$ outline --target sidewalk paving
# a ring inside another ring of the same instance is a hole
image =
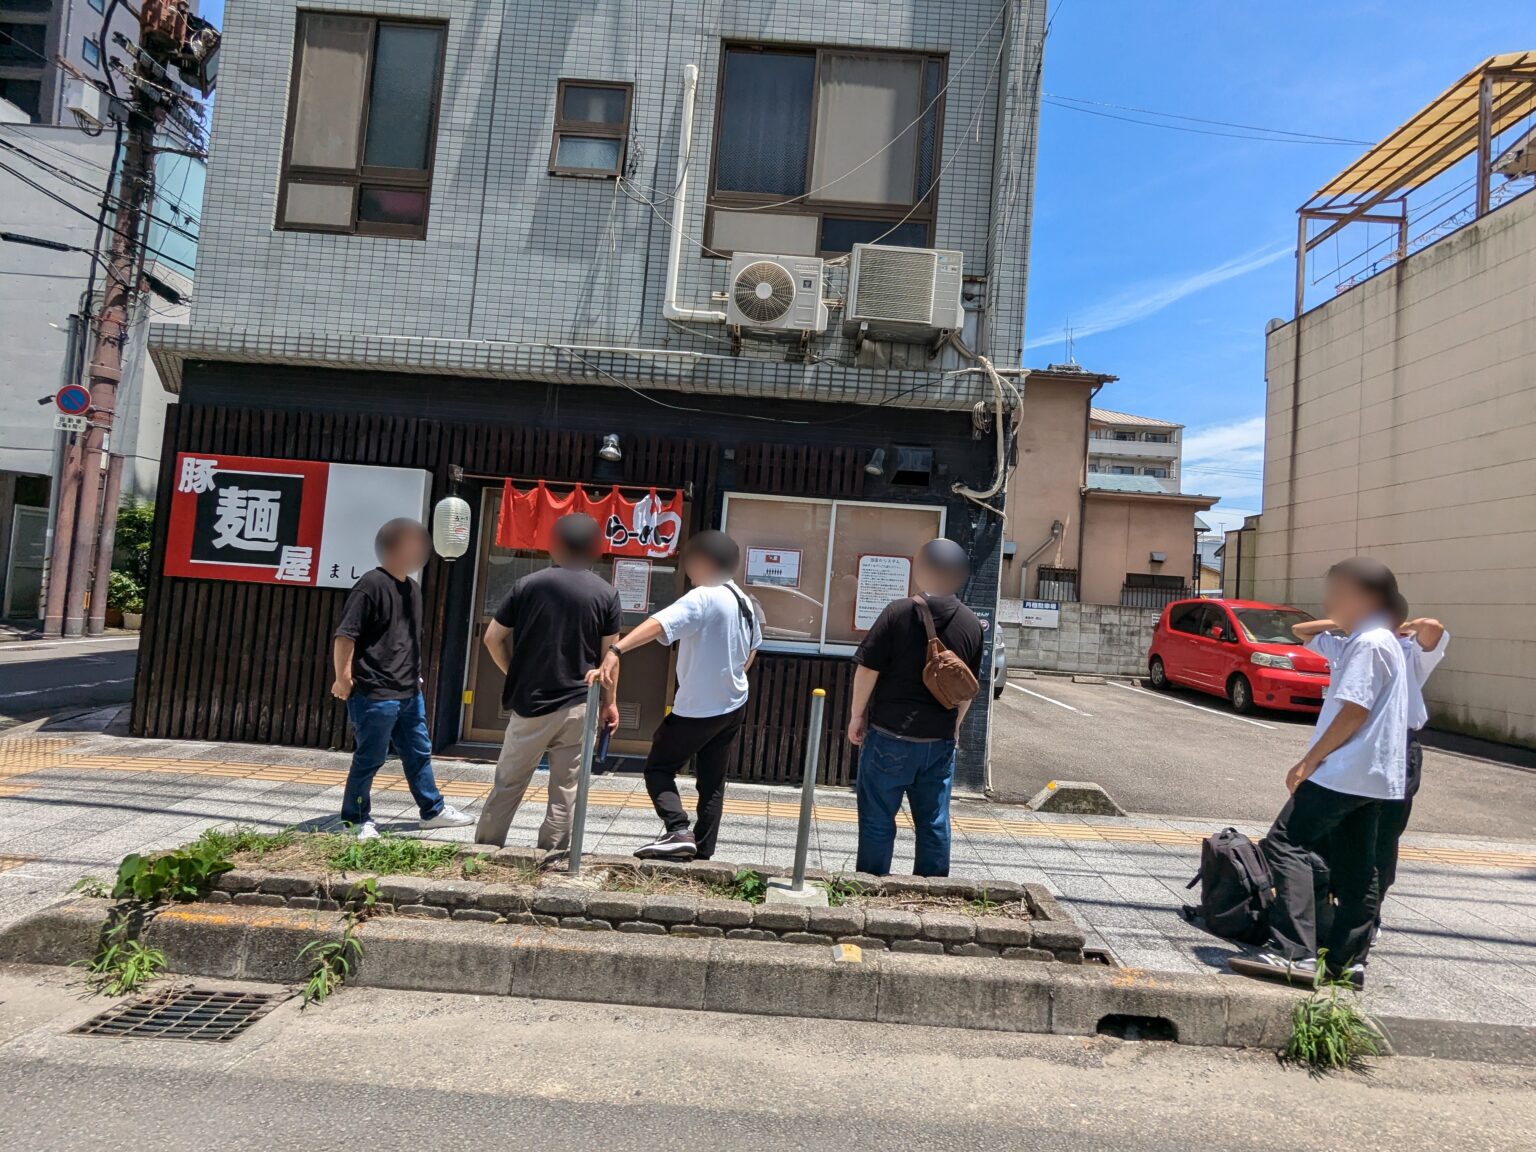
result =
[[[54,902],[82,875],[110,876],[123,855],[182,844],[210,826],[231,822],[275,829],[338,812],[347,754],[265,746],[138,740],[99,733],[17,732],[0,739],[0,926]],[[1367,1004],[1381,1014],[1536,1026],[1536,844],[1408,834],[1398,883],[1387,901],[1384,934],[1371,962]],[[1223,968],[1235,947],[1189,926],[1178,912],[1198,862],[1198,842],[1215,824],[1146,816],[1121,819],[1050,817],[978,801],[955,802],[952,872],[957,875],[1043,883],[1059,895],[1087,930],[1089,947],[1107,948],[1122,965],[1199,973]],[[796,789],[731,784],[716,858],[750,864],[791,864],[800,798]],[[638,776],[594,778],[586,844],[588,852],[630,853],[659,828]],[[852,871],[857,837],[853,797],[842,790],[819,792],[809,865],[832,871]],[[417,813],[393,761],[381,772],[374,795],[374,815],[385,829],[412,831]],[[436,774],[446,796],[470,810],[489,790],[490,763],[439,759]],[[544,803],[542,772],[515,820],[509,844],[532,844]],[[912,843],[909,828],[898,839],[895,871],[910,871]],[[432,833],[468,841],[472,828]]]

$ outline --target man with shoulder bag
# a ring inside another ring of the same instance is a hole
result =
[[[958,729],[976,693],[985,644],[981,622],[956,596],[969,576],[969,560],[962,546],[942,537],[925,543],[915,559],[913,574],[919,595],[894,601],[882,611],[854,656],[856,667],[848,740],[861,748],[856,785],[859,832],[856,870],[877,875],[889,874],[896,836],[896,816],[906,796],[916,833],[914,875],[947,876],[950,862],[950,801]]]

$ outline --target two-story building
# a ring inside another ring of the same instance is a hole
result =
[[[227,9],[193,324],[155,331],[155,362],[179,397],[167,436],[159,543],[164,571],[149,594],[133,726],[139,734],[334,746],[347,738],[342,709],[328,697],[327,647],[360,546],[387,513],[460,493],[473,507],[467,556],[426,569],[427,693],[438,746],[498,741],[500,678],[477,639],[511,581],[542,561],[500,510],[518,500],[607,500],[620,549],[601,569],[621,589],[629,627],[683,591],[669,547],[689,531],[722,526],[743,546],[741,581],[764,607],[766,639],[735,774],[769,782],[798,776],[812,687],[829,690],[824,778],[847,783],[855,758],[843,739],[854,648],[882,606],[909,590],[911,555],[924,539],[946,534],[969,549],[975,573],[964,597],[987,620],[997,605],[1004,478],[1017,424],[1044,0],[765,0],[506,3],[502,0],[246,0]],[[653,647],[641,675],[626,667],[616,750],[641,751],[673,691],[669,652]],[[983,689],[963,729],[958,785],[982,784],[991,694]]]

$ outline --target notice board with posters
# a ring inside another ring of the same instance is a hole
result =
[[[349,589],[359,577],[377,565],[373,538],[387,520],[402,517],[425,521],[431,474],[423,470],[185,452],[178,454],[164,564],[166,576]]]

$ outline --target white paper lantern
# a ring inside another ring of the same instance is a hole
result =
[[[439,555],[450,561],[462,556],[468,551],[471,528],[471,512],[469,504],[459,496],[447,496],[438,502],[433,513],[433,545]]]

